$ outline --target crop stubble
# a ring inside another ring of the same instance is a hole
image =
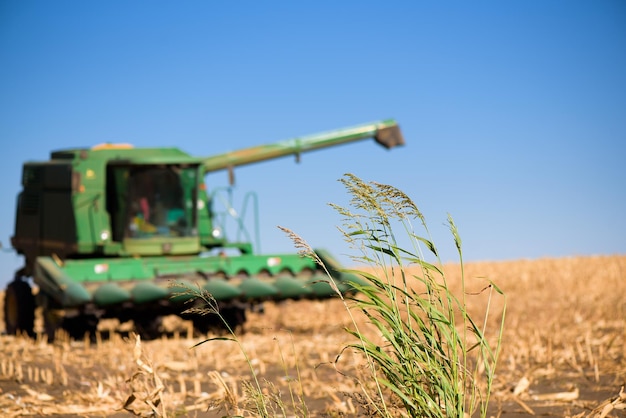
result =
[[[150,413],[149,402],[157,403],[157,410],[170,416],[217,416],[244,412],[247,397],[242,383],[251,380],[250,364],[268,394],[280,394],[285,407],[293,411],[289,388],[296,393],[302,389],[309,416],[360,415],[366,412],[359,405],[359,389],[352,377],[362,377],[363,362],[351,353],[344,353],[336,365],[334,360],[351,338],[343,329],[351,322],[339,300],[321,301],[291,301],[279,304],[267,303],[264,314],[250,313],[245,333],[240,338],[244,351],[231,341],[212,341],[191,349],[203,337],[191,335],[189,323],[167,317],[168,333],[160,340],[137,342],[132,335],[119,330],[107,332],[115,323],[101,323],[105,337],[94,343],[61,339],[53,344],[10,336],[0,336],[0,409],[8,416],[46,415],[67,416],[129,416],[129,409],[139,414]],[[625,394],[620,399],[620,388],[626,385],[626,287],[626,256],[607,256],[467,263],[465,267],[468,291],[478,294],[467,296],[470,314],[481,317],[486,299],[484,277],[491,279],[507,294],[507,309],[504,337],[490,409],[493,416],[512,417],[545,414],[556,416],[600,416],[603,407],[612,416],[624,416]],[[450,287],[461,286],[458,264],[445,265]],[[491,309],[490,325],[497,327],[501,300],[495,299]]]

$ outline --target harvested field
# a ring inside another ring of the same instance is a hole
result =
[[[0,408],[5,416],[125,416],[150,414],[150,403],[162,415],[208,417],[230,415],[254,416],[245,383],[251,381],[254,372],[265,392],[282,400],[273,405],[275,416],[362,416],[367,414],[352,376],[362,376],[363,362],[355,355],[345,351],[337,365],[333,363],[343,346],[354,341],[342,328],[351,324],[341,300],[305,301],[267,304],[264,314],[250,313],[245,333],[240,338],[241,347],[233,341],[211,341],[192,349],[202,338],[191,335],[189,323],[168,317],[169,333],[159,340],[138,343],[134,336],[119,330],[112,331],[113,323],[101,323],[102,334],[96,342],[60,340],[53,344],[5,335],[0,337]],[[484,277],[491,279],[507,294],[507,308],[504,337],[491,404],[491,416],[516,417],[535,415],[554,416],[626,416],[626,307],[626,256],[598,256],[497,262],[471,263],[465,264],[468,290],[480,291],[485,285]],[[467,299],[470,314],[481,315],[486,300],[484,293]],[[447,265],[446,270],[452,286],[457,286],[460,277],[458,265]],[[491,308],[493,317],[490,323],[496,326],[503,302],[496,298]],[[301,392],[305,395],[301,403],[296,396]]]

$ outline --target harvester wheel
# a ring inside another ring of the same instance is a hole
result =
[[[163,320],[162,316],[151,317],[147,316],[142,317],[133,319],[135,330],[141,338],[143,340],[153,340],[159,338],[162,332],[162,324]]]
[[[64,318],[62,322],[62,328],[65,329],[71,338],[77,340],[82,340],[85,338],[94,339],[98,324],[98,318],[94,315],[83,314],[73,317]]]
[[[244,323],[246,322],[246,309],[236,306],[225,308],[220,309],[220,313],[232,331],[239,330],[243,332]]]
[[[243,327],[246,320],[246,309],[238,306],[219,307],[219,314],[214,313],[203,315],[195,315],[189,319],[191,319],[196,330],[203,334],[210,332],[222,333],[228,331],[228,327],[232,331],[243,331]]]
[[[57,330],[60,329],[63,321],[63,318],[54,311],[48,309],[47,310],[45,306],[43,310],[43,315],[44,331],[48,342],[50,343],[54,342],[56,335]]]
[[[201,334],[206,334],[210,331],[215,327],[215,321],[220,321],[215,314],[201,315],[197,314],[190,318],[193,324],[194,329]]]
[[[31,337],[34,337],[34,322],[35,300],[30,285],[21,279],[16,279],[7,286],[5,293],[4,308],[4,316],[7,334],[11,335],[15,335],[19,333],[25,333]]]

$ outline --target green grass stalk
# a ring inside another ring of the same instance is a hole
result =
[[[351,196],[351,208],[332,205],[344,218],[343,234],[347,243],[362,253],[353,259],[374,267],[375,273],[358,270],[346,271],[365,279],[366,285],[354,284],[359,294],[347,308],[362,313],[377,331],[376,335],[367,335],[360,331],[352,315],[354,328],[347,331],[358,341],[345,347],[362,353],[370,365],[378,396],[369,396],[370,400],[379,399],[382,415],[391,416],[381,387],[401,402],[407,414],[412,417],[462,417],[472,414],[480,404],[481,416],[485,416],[503,328],[502,321],[494,351],[485,335],[490,301],[482,328],[477,326],[467,310],[466,287],[461,240],[452,217],[447,218],[461,264],[461,300],[457,298],[449,286],[438,251],[432,240],[424,217],[410,198],[394,187],[378,183],[366,183],[354,175],[346,175],[341,180]],[[399,244],[395,232],[399,226],[409,238],[409,251]],[[420,222],[423,233],[416,232],[413,223],[416,219]],[[424,255],[425,249],[434,261],[428,261]],[[503,294],[491,282],[489,288]],[[470,346],[469,335],[477,341]]]

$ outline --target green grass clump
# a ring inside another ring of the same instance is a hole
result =
[[[351,196],[351,209],[333,205],[345,218],[343,233],[347,242],[362,253],[355,260],[369,265],[373,272],[357,270],[346,271],[364,278],[366,283],[354,284],[359,293],[347,307],[351,311],[362,312],[378,333],[372,334],[359,329],[355,320],[353,329],[347,331],[359,340],[347,347],[363,354],[367,360],[373,386],[364,381],[362,385],[371,404],[384,416],[394,415],[390,398],[399,399],[409,417],[465,417],[479,410],[482,417],[486,415],[504,324],[504,310],[492,346],[486,335],[492,292],[505,296],[491,281],[485,288],[489,293],[485,315],[480,324],[468,314],[461,240],[452,218],[448,216],[448,225],[454,239],[461,265],[461,298],[456,297],[448,285],[437,249],[431,239],[424,217],[412,200],[399,190],[391,186],[377,183],[366,183],[354,175],[345,175],[341,180]],[[393,229],[399,227],[409,237],[409,249],[400,247]],[[425,233],[415,232],[415,220]],[[434,262],[426,261],[424,251],[433,258]]]

